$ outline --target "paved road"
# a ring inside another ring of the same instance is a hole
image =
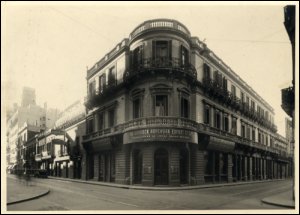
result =
[[[261,203],[262,198],[282,192],[291,189],[292,185],[292,180],[242,185],[203,189],[172,191],[159,191],[137,190],[117,188],[86,184],[62,181],[51,179],[34,179],[36,184],[45,187],[50,188],[51,192],[48,195],[38,199],[13,205],[8,206],[7,210],[39,210],[43,211],[54,210],[191,210],[230,209],[284,209],[282,208]]]

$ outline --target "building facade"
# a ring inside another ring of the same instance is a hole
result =
[[[87,72],[86,123],[86,133],[83,137],[82,174],[84,179],[125,184],[140,184],[148,186],[159,185],[167,185],[176,186],[182,184],[194,185],[198,184],[268,179],[288,177],[287,170],[289,163],[285,140],[278,138],[273,108],[263,99],[202,42],[197,37],[193,37],[185,26],[178,21],[166,19],[146,21],[135,28],[127,39],[123,40],[91,68]]]
[[[7,163],[7,167],[16,166],[20,159],[19,155],[23,152],[18,150],[24,149],[26,141],[30,139],[28,137],[24,142],[23,132],[32,132],[29,130],[34,128],[35,133],[38,127],[38,131],[43,131],[54,126],[55,121],[57,120],[58,114],[58,110],[50,108],[48,110],[46,106],[42,107],[36,104],[35,90],[28,87],[24,87],[21,100],[21,107],[15,104],[13,109],[9,112],[7,120],[7,130],[6,134],[7,142],[6,140]]]

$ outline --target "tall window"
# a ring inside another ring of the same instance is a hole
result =
[[[236,87],[233,85],[231,85],[231,92],[234,98],[235,96],[236,98]]]
[[[98,114],[98,122],[99,130],[105,129],[104,128],[104,113],[102,112]]]
[[[181,117],[188,118],[189,118],[189,103],[187,99],[185,98],[181,98]]]
[[[250,126],[247,126],[246,135],[248,140],[249,138],[250,140]]]
[[[155,98],[155,116],[167,116],[168,114],[168,97],[165,95],[156,95]]]
[[[245,125],[241,125],[241,135],[244,139],[245,135]]]
[[[219,129],[221,129],[221,116],[220,111],[216,110],[215,113],[215,127]]]
[[[142,64],[143,56],[143,46],[140,46],[136,48],[133,52],[133,66],[136,67]]]
[[[244,102],[244,94],[241,90],[241,102]]]
[[[251,100],[251,109],[254,110],[255,110],[255,102]]]
[[[95,93],[95,81],[94,81],[90,83],[89,84],[89,93],[90,95],[94,95]]]
[[[223,87],[227,92],[227,81],[226,77],[223,77]]]
[[[133,119],[140,118],[141,116],[141,99],[139,98],[137,98],[133,100]]]
[[[261,143],[261,134],[259,130],[258,133],[258,142]]]
[[[169,66],[169,61],[167,60],[171,58],[171,47],[172,49],[171,41],[153,41],[153,59],[155,59],[155,62],[156,66]]]
[[[113,127],[115,122],[115,110],[114,109],[110,109],[108,112],[108,116],[109,120],[108,119],[109,125],[107,126],[112,127]]]
[[[115,66],[114,66],[109,69],[108,78],[108,85],[113,86],[116,84],[116,73],[115,75],[116,71]]]
[[[105,88],[106,82],[106,77],[104,73],[103,76],[102,74],[99,78],[99,90],[101,94]]]
[[[210,68],[205,62],[203,67],[204,71],[204,79],[210,79]]]
[[[236,135],[237,133],[237,118],[233,117],[232,118],[232,130],[231,128],[232,134]]]
[[[250,97],[246,96],[246,104],[249,108],[249,98]]]
[[[252,127],[252,140],[255,141],[256,141],[256,137],[255,139],[256,134],[255,129],[257,128]]]
[[[90,133],[94,132],[94,122],[93,117],[92,119],[88,119],[87,124],[87,132]]]
[[[209,125],[210,123],[210,107],[207,105],[205,105],[204,110],[204,123]]]
[[[181,65],[183,66],[187,66],[189,61],[188,50],[183,46],[181,46]]]
[[[224,130],[227,132],[229,132],[229,123],[228,116],[226,113],[224,116]]]

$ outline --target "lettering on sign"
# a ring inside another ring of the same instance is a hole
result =
[[[123,142],[131,143],[129,142],[148,141],[154,140],[165,141],[176,141],[176,140],[180,141],[197,143],[197,137],[195,132],[193,131],[181,129],[167,128],[149,128],[145,129],[141,129],[127,132],[125,135],[125,141]]]

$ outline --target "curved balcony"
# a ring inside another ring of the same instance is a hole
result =
[[[129,37],[130,42],[131,41],[135,39],[137,37],[142,34],[150,31],[165,30],[169,30],[182,34],[187,37],[190,37],[190,33],[188,29],[181,23],[175,20],[167,19],[156,19],[152,20],[149,20],[144,22],[136,27],[132,32]]]
[[[180,59],[176,58],[161,57],[159,58],[145,58],[139,61],[140,62],[135,62],[131,65],[130,70],[126,71],[124,74],[124,81],[128,81],[130,79],[139,77],[140,75],[147,76],[145,75],[165,74],[169,76],[173,76],[180,77],[180,78],[185,77],[194,82],[195,81],[197,80],[197,74],[196,70],[193,65],[189,63],[185,65],[183,65]]]

